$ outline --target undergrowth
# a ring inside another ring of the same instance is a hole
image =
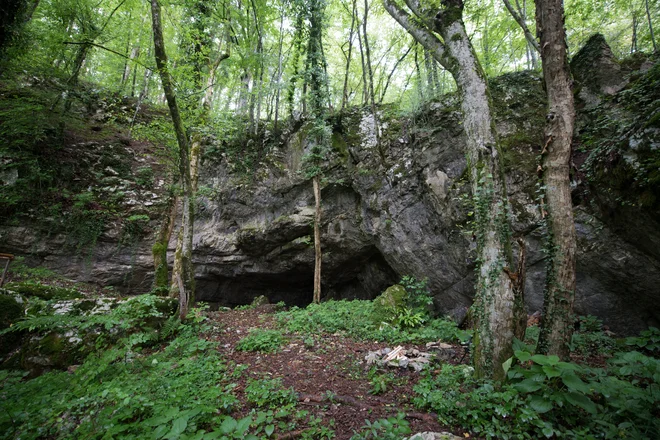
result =
[[[530,347],[518,343],[518,349],[508,365],[508,382],[502,383],[474,379],[472,367],[445,365],[437,371],[426,371],[414,389],[416,394],[413,400],[417,407],[435,412],[443,424],[465,427],[480,436],[499,439],[538,438],[560,438],[583,439],[608,438],[658,438],[660,423],[658,416],[660,409],[660,360],[635,351],[617,353],[609,359],[606,368],[594,368],[570,362],[562,362],[555,356],[533,355]],[[636,338],[629,343],[647,345]]]
[[[342,333],[359,340],[383,341],[393,343],[401,343],[424,342],[442,340],[450,342],[467,339],[468,333],[457,328],[454,322],[444,319],[433,319],[426,322],[421,326],[413,328],[402,328],[384,323],[375,324],[371,318],[373,313],[373,302],[361,300],[351,301],[329,301],[318,304],[311,304],[305,308],[292,307],[289,311],[279,312],[276,316],[280,325],[289,331],[307,334],[316,334],[321,332],[332,333]]]

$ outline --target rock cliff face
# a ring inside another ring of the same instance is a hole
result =
[[[381,144],[377,146],[374,119],[368,111],[352,110],[333,119],[333,156],[328,160],[322,192],[323,222],[323,290],[325,298],[372,298],[405,275],[428,279],[438,313],[463,318],[473,294],[474,246],[471,233],[461,119],[457,103],[448,97],[411,116],[400,116],[388,107],[380,109]],[[656,195],[660,194],[648,163],[658,157],[658,118],[645,107],[632,107],[624,103],[642,80],[660,70],[657,65],[645,73],[634,73],[607,54],[608,72],[589,80],[589,70],[578,61],[593,63],[594,47],[588,55],[578,55],[573,67],[577,82],[589,83],[576,140],[573,176],[579,251],[576,313],[598,315],[616,332],[630,333],[660,322],[660,228]],[[307,146],[304,123],[295,123],[281,137],[262,140],[263,145],[245,144],[245,148],[261,151],[260,164],[249,173],[238,172],[237,157],[226,152],[207,155],[201,174],[194,242],[198,300],[234,305],[247,304],[260,295],[291,304],[305,304],[311,301],[314,259],[312,229],[314,200],[311,185],[298,173]],[[491,85],[506,170],[514,235],[524,237],[528,249],[526,299],[529,313],[542,309],[544,275],[543,230],[536,198],[536,156],[540,153],[545,104],[541,82],[534,73],[516,73],[493,80]],[[65,238],[39,239],[29,228],[2,227],[8,249],[38,256],[41,262],[70,276],[134,291],[147,291],[153,274],[149,239],[128,251],[118,252],[113,234],[106,232],[91,260],[74,262],[58,243]],[[627,125],[643,117],[627,144],[607,145],[612,136],[612,123],[603,129],[598,124],[609,118]],[[615,186],[610,178],[623,168],[631,183]],[[642,171],[647,185],[634,184]]]

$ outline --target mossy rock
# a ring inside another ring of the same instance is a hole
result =
[[[408,293],[402,285],[397,284],[387,288],[381,295],[374,299],[373,303],[374,303],[372,318],[375,323],[386,322],[391,320],[396,317],[397,312],[405,307],[405,301],[408,295]]]
[[[27,281],[28,282],[14,283],[10,283],[6,285],[7,289],[28,297],[36,297],[45,300],[62,300],[83,298],[83,295],[78,291],[74,289],[60,287],[47,285],[35,282]]]
[[[270,304],[270,303],[269,299],[265,296],[263,295],[261,295],[257,297],[252,301],[251,305],[257,307],[255,306],[260,306]]]
[[[23,316],[24,312],[23,305],[12,296],[5,294],[0,294],[0,330],[10,327],[15,322]]]

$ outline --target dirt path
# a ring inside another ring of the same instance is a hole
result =
[[[327,427],[333,419],[336,439],[348,439],[365,424],[365,418],[371,421],[394,416],[403,411],[413,432],[444,430],[432,414],[421,413],[411,405],[412,387],[418,382],[419,374],[407,369],[387,369],[395,378],[388,383],[385,392],[375,395],[370,392],[372,388],[364,358],[367,352],[388,347],[385,343],[356,341],[341,335],[324,334],[308,335],[285,334],[287,342],[280,351],[273,353],[244,352],[235,350],[236,343],[248,334],[251,328],[272,329],[277,327],[272,306],[263,306],[255,309],[212,312],[207,314],[213,325],[222,328],[222,332],[214,333],[209,337],[218,342],[220,351],[226,359],[249,367],[237,381],[236,394],[241,401],[241,408],[234,417],[246,415],[252,407],[245,398],[244,391],[248,379],[281,378],[285,387],[291,387],[299,394],[298,409],[304,409],[322,420]],[[406,345],[406,348],[416,348],[423,350],[423,346]],[[335,397],[328,400],[328,393]]]

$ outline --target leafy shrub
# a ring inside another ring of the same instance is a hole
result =
[[[236,345],[236,349],[240,351],[263,352],[273,352],[278,351],[280,347],[284,344],[285,340],[280,331],[274,330],[270,330],[252,329],[246,337],[240,340]]]
[[[630,337],[625,340],[626,345],[637,348],[652,356],[658,357],[660,354],[660,329],[652,327],[647,330],[642,331],[638,337]]]
[[[389,287],[386,291],[374,300],[372,319],[377,324],[384,322],[391,324],[403,329],[420,327],[424,322],[430,318],[429,307],[432,303],[432,297],[428,288],[426,279],[419,281],[411,276],[403,276],[399,284]]]
[[[607,355],[612,354],[616,347],[616,343],[614,339],[607,334],[602,329],[602,321],[596,317],[592,316],[580,316],[578,319],[579,330],[573,333],[569,346],[571,351],[584,356]]]
[[[372,423],[368,420],[365,420],[365,425],[363,425],[360,432],[351,437],[351,440],[364,440],[371,439],[394,440],[399,440],[404,438],[412,432],[409,426],[409,422],[405,418],[405,414],[400,413],[395,417],[390,417],[386,419],[380,419]]]
[[[386,341],[392,343],[401,343],[424,342],[440,340],[449,341],[463,340],[468,338],[468,332],[459,330],[454,322],[443,319],[433,319],[426,322],[423,326],[411,329],[385,324],[377,325],[371,320],[374,305],[372,301],[354,300],[352,301],[329,301],[318,304],[311,304],[303,309],[294,307],[287,311],[277,313],[276,317],[280,325],[284,327],[289,331],[307,334],[316,334],[322,332],[333,333],[342,332],[358,340]]]
[[[270,379],[249,380],[245,389],[245,393],[247,401],[259,408],[270,408],[274,409],[294,405],[297,401],[297,396],[295,392],[292,388],[285,389],[280,378]]]
[[[555,437],[580,439],[591,438],[654,438],[660,428],[660,422],[656,417],[660,402],[660,396],[657,381],[660,377],[660,361],[635,352],[617,354],[610,362],[608,369],[592,369],[572,363],[562,362],[555,356],[534,355],[524,350],[517,350],[514,358],[519,362],[508,371],[509,382],[501,384],[473,379],[470,367],[445,365],[437,375],[426,371],[414,389],[417,395],[413,400],[417,406],[437,412],[440,421],[445,424],[467,426],[477,434],[489,438],[530,438]]]

